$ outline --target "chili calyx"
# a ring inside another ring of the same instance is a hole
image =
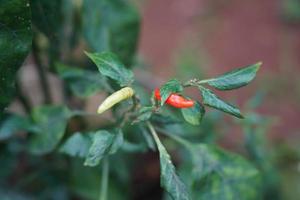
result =
[[[189,108],[194,106],[195,102],[192,100],[185,99],[185,98],[178,94],[174,93],[172,93],[167,99],[165,103],[174,107],[179,108]],[[161,98],[160,91],[157,87],[154,92],[154,95],[157,100],[161,101]]]

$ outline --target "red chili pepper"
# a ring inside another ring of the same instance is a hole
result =
[[[167,99],[165,103],[177,108],[189,108],[194,106],[194,101],[186,99],[178,94],[172,93]],[[154,92],[154,95],[157,100],[161,101],[161,98],[160,91],[157,87]]]

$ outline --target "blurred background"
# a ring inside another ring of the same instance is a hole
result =
[[[207,77],[216,76],[236,67],[248,65],[262,60],[263,65],[256,81],[251,84],[251,88],[243,89],[228,94],[231,98],[233,95],[240,104],[244,105],[244,100],[255,94],[255,91],[260,90],[266,93],[263,106],[259,110],[260,112],[276,116],[278,120],[276,126],[272,131],[272,137],[282,142],[282,139],[298,139],[299,124],[298,126],[300,88],[299,79],[296,74],[300,64],[300,13],[298,0],[273,1],[269,0],[257,1],[214,0],[210,1],[198,0],[175,1],[171,0],[160,1],[153,0],[144,2],[141,6],[143,17],[142,29],[139,50],[140,54],[150,65],[148,70],[165,79],[185,73],[190,77],[194,75],[193,70],[197,70]]]
[[[298,76],[300,64],[300,0],[294,0],[149,0],[136,0],[131,2],[138,8],[141,18],[141,27],[134,69],[138,79],[149,91],[173,77],[177,77],[181,80],[188,80],[195,77],[202,78],[209,78],[226,72],[237,67],[242,67],[262,60],[263,64],[255,80],[249,86],[233,91],[218,94],[225,99],[238,105],[248,118],[242,122],[207,109],[209,115],[203,126],[203,131],[217,133],[218,143],[224,148],[245,154],[246,150],[250,152],[249,157],[260,168],[265,172],[266,180],[265,186],[270,190],[265,199],[276,199],[295,200],[300,198],[300,126],[299,122],[300,104],[300,80]],[[148,153],[138,157],[143,166],[134,174],[133,185],[138,188],[134,199],[157,199],[150,196],[151,192],[159,190],[159,168],[156,153]],[[33,55],[29,55],[19,73],[21,78],[22,86],[33,106],[43,103],[42,90],[38,76],[35,72]],[[63,102],[64,97],[58,89],[62,87],[62,81],[48,72],[47,79],[54,87],[49,91],[55,103]],[[83,108],[90,112],[94,112],[102,96],[98,95],[89,99]],[[79,41],[74,50],[73,57],[83,57],[83,51],[88,48],[84,41]],[[16,100],[10,105],[9,110],[13,112],[24,113],[20,103]],[[196,99],[201,97],[192,90],[188,94]],[[77,105],[81,103],[75,100],[70,105]]]
[[[299,159],[300,127],[299,123],[300,103],[300,80],[298,76],[300,64],[300,0],[250,0],[246,1],[232,0],[187,0],[183,1],[165,0],[151,0],[140,3],[143,19],[141,36],[139,46],[139,53],[148,65],[146,69],[165,80],[175,75],[185,79],[196,76],[210,77],[217,74],[221,74],[235,67],[243,66],[260,61],[264,62],[255,81],[246,88],[226,93],[231,100],[235,100],[241,108],[247,104],[244,100],[259,95],[263,96],[261,103],[254,111],[268,117],[271,121],[268,129],[265,133],[270,145],[271,154],[276,157],[281,177],[281,188],[284,192],[283,199],[298,199],[300,186],[300,164]],[[235,125],[226,130],[229,134],[223,137],[222,145],[237,148],[241,142],[241,131]],[[219,95],[225,97],[223,93]]]

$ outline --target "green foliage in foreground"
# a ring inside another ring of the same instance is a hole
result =
[[[52,73],[63,81],[64,103],[57,105],[50,103],[31,108],[26,101],[26,94],[22,93],[18,94],[18,98],[28,110],[26,115],[1,112],[0,119],[0,199],[72,199],[76,198],[91,199],[132,199],[136,192],[134,187],[130,184],[136,172],[144,170],[139,164],[138,154],[155,151],[160,163],[160,183],[165,192],[162,196],[176,200],[201,199],[207,200],[260,199],[265,195],[262,184],[266,179],[269,166],[258,161],[266,158],[259,155],[249,131],[249,126],[245,131],[247,136],[246,147],[255,162],[252,163],[240,155],[228,152],[218,147],[215,143],[218,136],[217,126],[221,125],[220,111],[238,118],[244,118],[240,110],[215,94],[214,89],[224,92],[246,86],[254,79],[261,63],[243,67],[213,78],[201,80],[193,78],[184,82],[174,78],[168,81],[160,87],[162,99],[159,103],[142,86],[136,79],[131,69],[138,37],[140,18],[135,8],[128,1],[118,0],[84,0],[83,4],[68,1],[0,0],[0,95],[0,104],[2,110],[12,98],[10,94],[17,71],[30,49],[32,31],[29,24],[34,24],[33,56],[44,86],[47,88],[47,80],[43,79],[43,72],[49,69]],[[132,87],[135,93],[109,110],[112,117],[108,119],[95,113],[87,113],[84,109],[87,98],[100,93],[107,96],[124,87]],[[202,99],[194,99],[195,104],[192,108],[177,109],[171,108],[164,103],[170,94],[175,93],[182,95],[187,87],[196,87]],[[73,54],[77,46],[83,39],[89,48],[98,53],[88,53],[80,60]],[[207,106],[216,109],[219,113],[205,112]],[[32,8],[32,20],[29,16]],[[72,33],[65,27],[71,27]]]

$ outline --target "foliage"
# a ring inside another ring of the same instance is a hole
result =
[[[299,23],[300,17],[300,1],[298,0],[286,0],[282,1],[282,12],[284,19],[288,22],[295,23]]]
[[[27,55],[30,49],[31,42],[32,38],[31,25],[31,12],[28,0],[15,0],[9,1],[1,0],[0,3],[0,70],[0,119],[2,116],[2,112],[4,108],[8,104],[14,93],[15,89],[14,90],[15,85],[14,80],[15,80],[17,71]]]
[[[137,167],[133,164],[140,162],[136,154],[156,151],[155,155],[159,154],[160,166],[160,180],[162,188],[166,191],[166,197],[177,200],[192,199],[259,199],[264,195],[261,182],[269,168],[257,161],[250,162],[242,156],[222,149],[216,146],[217,126],[221,125],[220,114],[205,113],[205,106],[211,107],[217,110],[243,119],[243,116],[238,108],[228,103],[214,93],[213,89],[224,91],[236,89],[247,85],[254,79],[261,63],[240,68],[214,78],[201,80],[195,77],[184,82],[174,78],[168,81],[160,87],[161,102],[157,101],[135,78],[132,68],[138,38],[140,17],[135,7],[128,0],[84,0],[81,4],[77,2],[57,1],[16,0],[6,1],[0,0],[0,28],[0,73],[0,99],[1,109],[5,107],[11,98],[12,84],[15,80],[17,71],[30,49],[31,35],[34,35],[32,49],[32,54],[43,85],[46,99],[48,86],[46,70],[63,80],[64,102],[59,105],[50,102],[33,108],[25,102],[27,93],[18,92],[19,101],[30,110],[24,115],[0,112],[0,157],[2,168],[0,175],[0,198],[29,199],[33,196],[38,199],[132,199],[131,183]],[[88,113],[84,108],[87,99],[99,93],[112,96],[123,87],[130,88],[132,95],[118,93],[126,96],[112,108],[107,110],[105,114],[111,114],[110,121],[95,113]],[[173,92],[183,96],[186,89],[191,87],[198,89],[202,99],[196,99],[192,108],[174,109],[164,103]],[[252,142],[260,142],[247,133],[246,148],[256,160],[261,160]],[[82,53],[81,57],[74,56],[77,47],[83,39],[92,53]],[[65,23],[72,26],[73,34],[65,34]],[[90,118],[101,119],[91,126],[88,122]],[[34,26],[33,33],[30,27],[31,22]],[[30,7],[33,12],[30,20]],[[174,141],[181,145],[177,146]]]

